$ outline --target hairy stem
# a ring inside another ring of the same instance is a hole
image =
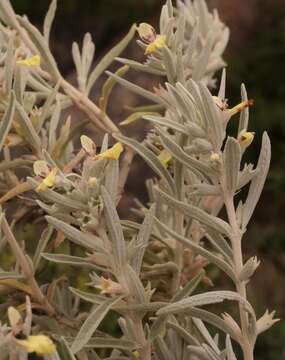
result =
[[[235,271],[237,276],[236,287],[237,291],[243,298],[247,298],[245,282],[238,279],[238,277],[243,267],[242,246],[242,233],[240,229],[237,221],[233,198],[225,198],[225,204],[230,225],[231,225],[233,233],[231,240],[233,252]],[[239,304],[239,310],[241,322],[241,326],[243,338],[242,348],[244,356],[244,360],[253,360],[253,345],[248,339],[248,331],[249,325],[248,320],[248,316],[242,304]]]

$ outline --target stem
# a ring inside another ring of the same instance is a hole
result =
[[[49,315],[53,315],[56,311],[54,309],[43,294],[37,282],[34,277],[33,269],[26,256],[23,250],[19,245],[11,230],[9,225],[6,219],[5,214],[2,219],[2,229],[11,248],[29,284],[33,291],[33,295],[36,300],[44,307]]]
[[[239,280],[238,276],[243,268],[242,245],[242,233],[237,222],[235,209],[233,199],[226,196],[225,200],[225,204],[230,225],[232,226],[233,234],[231,240],[233,252],[235,271],[237,275],[236,286],[237,291],[243,298],[247,299],[246,289],[246,285],[244,281]],[[248,316],[245,310],[241,304],[239,304],[239,310],[241,323],[242,335],[242,344],[241,344],[244,356],[244,360],[253,360],[253,344],[249,341],[248,336],[248,330],[249,326],[248,321]]]
[[[183,267],[183,258],[184,248],[183,244],[177,241],[176,240],[175,249],[174,261],[177,266],[177,272],[173,274],[172,282],[171,287],[171,294],[174,295],[177,291],[178,290],[180,285],[181,275]],[[174,211],[174,231],[181,235],[183,235],[183,223],[184,219],[183,214],[180,213],[182,212]]]

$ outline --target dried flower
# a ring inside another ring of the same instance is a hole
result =
[[[107,279],[102,276],[101,279],[101,281],[99,285],[95,285],[96,288],[100,290],[100,294],[118,295],[123,293],[125,292],[121,284],[118,283],[111,280],[112,279]]]
[[[96,145],[92,139],[85,135],[82,135],[80,138],[82,148],[84,149],[89,156],[93,156],[96,152]]]

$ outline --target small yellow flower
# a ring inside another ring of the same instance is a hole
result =
[[[26,340],[17,340],[17,344],[21,346],[29,353],[35,352],[37,355],[41,356],[51,354],[55,352],[56,351],[56,347],[55,345],[49,337],[45,335],[30,335],[32,336],[28,336]]]
[[[171,154],[169,154],[165,149],[163,150],[162,150],[158,156],[158,158],[165,168],[167,168],[169,164],[169,163],[172,158]]]
[[[102,153],[95,156],[94,159],[105,159],[118,160],[120,156],[124,149],[122,144],[119,142],[109,149]]]
[[[164,35],[157,35],[155,40],[147,46],[146,50],[145,51],[145,55],[148,55],[152,53],[157,51],[157,50],[165,47],[166,45],[166,36]]]
[[[232,116],[240,112],[246,108],[252,106],[253,106],[254,102],[254,101],[255,100],[252,99],[244,101],[232,108],[228,110],[230,115]]]
[[[80,138],[82,148],[84,149],[87,154],[92,156],[93,155],[96,153],[96,146],[93,140],[87,136],[86,135],[82,135]]]
[[[242,149],[244,149],[248,147],[252,142],[254,138],[255,134],[254,132],[249,132],[243,131],[239,134],[238,139],[238,141]]]
[[[56,181],[56,178],[58,170],[57,168],[53,168],[49,173],[36,188],[36,192],[42,192],[54,186]]]
[[[123,288],[120,283],[115,282],[110,279],[107,279],[102,276],[101,279],[101,281],[99,285],[95,285],[95,289],[96,288],[100,290],[100,294],[104,294],[115,295],[121,294],[124,292]]]
[[[27,66],[28,67],[32,67],[39,66],[41,62],[41,59],[39,55],[34,55],[34,56],[27,58],[23,60],[18,60],[16,63],[19,65]]]
[[[146,23],[141,23],[137,29],[139,35],[142,40],[143,41],[147,44],[148,44],[145,51],[145,55],[148,55],[166,46],[166,36],[164,35],[156,35],[155,29],[150,25]]]

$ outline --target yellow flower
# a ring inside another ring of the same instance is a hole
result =
[[[148,45],[145,51],[145,55],[148,55],[166,46],[166,36],[164,35],[157,35],[154,41]]]
[[[254,101],[255,100],[252,99],[244,101],[232,108],[228,110],[231,116],[232,116],[240,112],[246,108],[252,106],[253,106],[254,102]]]
[[[166,150],[162,150],[158,156],[158,158],[163,165],[163,166],[167,168],[169,163],[172,158],[171,154],[169,154]]]
[[[120,156],[120,155],[123,151],[124,150],[123,145],[119,142],[114,145],[114,146],[102,153],[95,156],[94,159],[105,159],[118,160]]]
[[[28,336],[26,340],[17,340],[17,343],[21,346],[29,353],[35,352],[37,355],[41,356],[51,354],[55,352],[56,351],[56,347],[55,345],[49,337],[45,335],[30,335],[32,336]]]
[[[36,192],[42,192],[48,189],[49,188],[53,187],[55,184],[57,174],[58,170],[57,168],[53,168],[49,173],[36,188]]]
[[[104,294],[115,295],[121,294],[124,292],[123,288],[120,283],[115,282],[110,279],[107,279],[102,276],[101,279],[101,281],[99,285],[95,285],[95,289],[96,288],[100,290],[100,294]]]
[[[166,36],[164,35],[156,35],[155,29],[150,25],[146,23],[141,23],[137,29],[139,35],[142,40],[143,41],[147,44],[148,44],[145,51],[145,55],[148,55],[166,46]]]
[[[29,67],[39,66],[41,62],[41,59],[39,55],[34,55],[34,56],[27,58],[23,60],[18,60],[16,63],[19,65],[21,65]]]
[[[254,138],[255,134],[254,132],[249,132],[243,131],[239,134],[238,139],[238,141],[242,149],[244,149],[248,147],[252,142]]]

